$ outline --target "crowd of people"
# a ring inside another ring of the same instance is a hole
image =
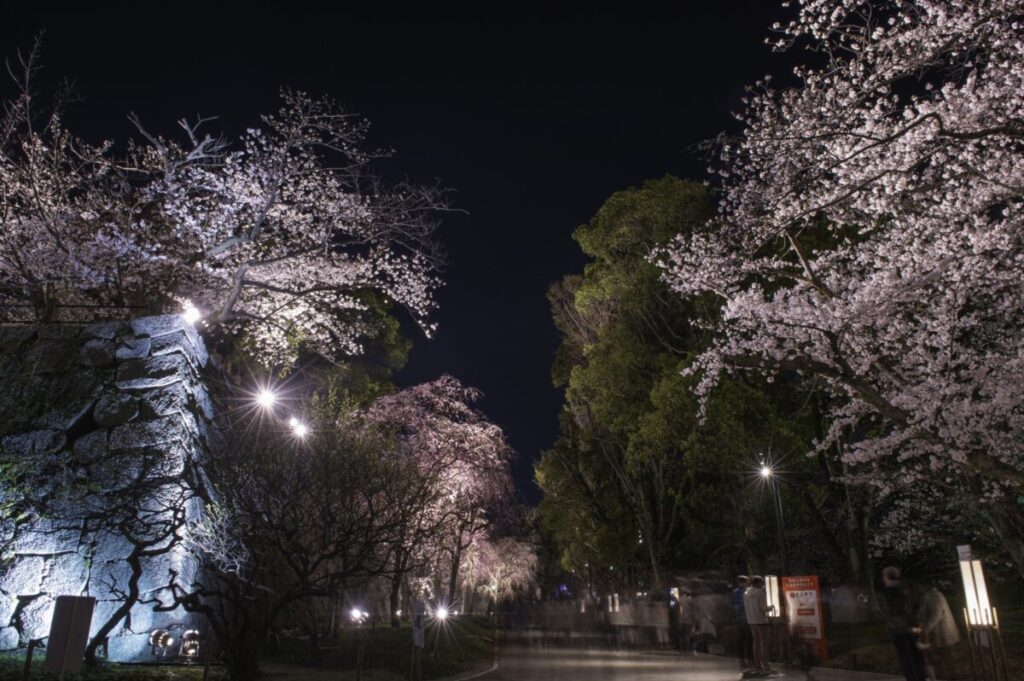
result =
[[[902,579],[901,570],[891,565],[882,571],[882,588],[879,595],[880,607],[905,681],[935,681],[937,668],[953,673],[954,667],[950,649],[960,640],[960,632],[947,600],[940,590],[933,584],[908,585]],[[771,676],[776,673],[769,662],[772,618],[782,614],[770,611],[763,577],[738,575],[731,593],[731,603],[735,621],[739,624],[739,661],[745,677]]]

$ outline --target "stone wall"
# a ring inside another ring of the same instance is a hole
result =
[[[208,430],[214,413],[202,377],[209,357],[193,326],[176,314],[76,327],[65,325],[13,326],[0,329],[0,511],[0,649],[12,649],[48,635],[55,595],[91,595],[98,599],[91,630],[94,635],[124,601],[132,571],[128,557],[143,550],[157,555],[137,557],[144,574],[138,582],[142,601],[110,632],[107,649],[112,660],[152,659],[147,636],[156,627],[178,631],[195,626],[194,618],[180,610],[156,612],[153,604],[168,602],[166,587],[172,578],[189,584],[196,577],[194,565],[178,542],[169,541],[170,531],[202,508],[190,494],[208,448]]]

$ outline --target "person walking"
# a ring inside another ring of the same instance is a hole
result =
[[[920,643],[926,652],[925,661],[925,678],[929,681],[936,681],[935,667],[936,663],[945,671],[945,676],[951,677],[955,676],[953,657],[949,649],[960,640],[960,633],[947,601],[941,591],[933,585],[923,587],[917,600],[915,615],[921,629]]]
[[[745,575],[737,575],[735,582],[735,586],[730,593],[730,597],[734,618],[738,626],[739,632],[738,642],[739,646],[738,656],[739,656],[741,670],[753,669],[753,653],[751,629],[747,621],[744,600],[744,594],[749,584],[749,578]]]
[[[882,570],[882,601],[886,622],[902,673],[906,681],[926,681],[924,655],[918,644],[921,630],[917,623],[916,613],[910,591],[902,582],[900,569],[891,565]]]
[[[755,576],[750,579],[750,584],[745,591],[743,597],[745,609],[746,620],[750,627],[752,635],[754,670],[753,676],[769,676],[772,672],[768,658],[768,652],[770,633],[770,621],[768,615],[767,595],[765,590],[763,577]]]

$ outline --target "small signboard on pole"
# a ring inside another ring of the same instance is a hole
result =
[[[74,596],[58,596],[53,613],[43,668],[45,672],[55,674],[76,673],[81,670],[91,624],[92,615],[96,599],[92,597]]]
[[[782,576],[781,580],[786,606],[785,610],[790,634],[796,641],[808,647],[813,655],[820,661],[827,661],[828,653],[827,642],[825,638],[821,596],[819,581],[816,575],[809,576]]]

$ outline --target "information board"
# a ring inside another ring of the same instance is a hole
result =
[[[787,621],[790,635],[798,642],[807,646],[815,657],[822,661],[827,660],[828,652],[825,636],[820,587],[818,577],[812,574],[811,576],[783,576],[781,580],[786,606]]]

